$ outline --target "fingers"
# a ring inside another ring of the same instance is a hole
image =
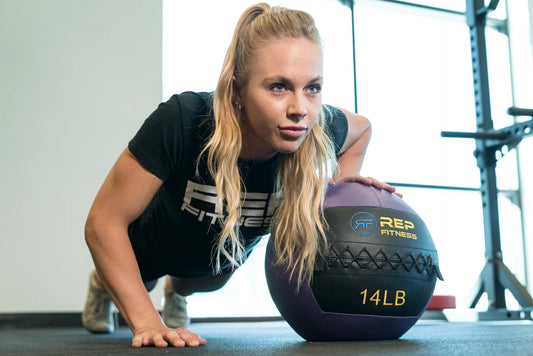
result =
[[[381,189],[388,190],[387,187],[392,188],[392,187],[372,177],[368,177],[368,178],[372,183],[370,184],[377,188]]]
[[[332,178],[328,183],[329,185],[337,183],[355,182],[373,186],[379,189],[382,189],[394,194],[401,198],[404,196],[396,191],[396,187],[390,185],[386,183],[380,181],[372,177],[365,177],[358,175],[353,176],[345,177],[337,181],[333,181]]]
[[[335,181],[335,183],[339,183],[356,182],[368,185],[372,185],[372,181],[371,178],[364,177],[359,175],[355,175],[353,176],[345,177]]]
[[[168,342],[164,342],[168,345],[165,345],[162,343],[159,344],[163,346],[160,346],[156,345],[156,347],[167,347],[169,345],[175,347],[184,347],[186,344],[184,340],[173,330],[165,334],[165,340]],[[194,346],[192,345],[187,345],[190,346]]]
[[[143,343],[143,339],[142,336],[138,335],[135,335],[132,340],[132,346],[133,348],[137,348],[142,347]]]
[[[162,335],[155,335],[153,338],[153,345],[157,347],[163,348],[168,346],[168,343],[167,343]]]
[[[169,346],[174,347],[183,347],[187,346],[191,347],[195,347],[206,344],[206,340],[200,337],[196,334],[184,328],[180,328],[178,329],[168,329],[163,332],[146,332],[135,335],[132,340],[132,347],[137,348],[145,346],[154,346],[160,348],[165,348]]]
[[[372,177],[364,177],[359,175],[355,175],[353,176],[345,177],[335,182],[336,183],[341,183],[354,182],[375,186],[376,188],[390,190],[391,189],[395,190],[395,188],[376,179]]]
[[[192,332],[187,329],[183,328],[180,328],[176,330],[179,335],[180,338],[184,341],[187,346],[192,346],[192,347],[196,346],[205,345],[206,344],[206,340],[202,338],[197,334]]]

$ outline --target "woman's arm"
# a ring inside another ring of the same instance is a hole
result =
[[[339,170],[337,173],[337,180],[359,174],[361,169],[366,151],[371,138],[372,130],[371,123],[366,117],[352,113],[346,110],[338,108],[346,115],[348,123],[348,131],[347,136],[343,145],[341,148],[338,159]]]
[[[206,341],[185,329],[172,330],[164,326],[159,314],[153,305],[143,284],[135,256],[128,235],[128,226],[143,212],[162,184],[161,180],[149,172],[138,162],[129,149],[125,149],[109,173],[96,197],[88,217],[85,228],[85,238],[92,256],[100,279],[134,334],[132,345],[136,347],[152,344],[159,347],[171,346],[196,346]]]
[[[353,113],[341,108],[339,108],[346,116],[348,123],[348,134],[338,157],[338,169],[334,180],[330,183],[355,182],[359,182],[364,184],[373,185],[381,189],[387,190],[391,192],[395,192],[396,188],[371,177],[364,177],[360,176],[360,172],[368,145],[370,141],[372,130],[371,123],[366,117]]]

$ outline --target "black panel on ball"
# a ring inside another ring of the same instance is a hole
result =
[[[436,250],[425,224],[417,215],[390,209],[370,207],[336,207],[327,209],[323,213],[329,225],[327,236],[329,247],[327,254],[317,259],[311,288],[322,310],[329,312],[377,315],[413,316],[419,314],[427,304],[433,292],[438,272]]]

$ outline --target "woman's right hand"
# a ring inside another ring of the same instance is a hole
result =
[[[161,325],[149,326],[135,331],[132,341],[132,347],[137,348],[145,346],[152,346],[164,348],[165,347],[186,347],[184,346],[195,347],[207,344],[206,340],[185,328],[172,329],[160,324]]]

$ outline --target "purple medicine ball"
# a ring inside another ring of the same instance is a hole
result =
[[[303,283],[298,292],[296,280],[288,278],[285,268],[274,263],[276,258],[270,243],[267,248],[265,267],[268,286],[273,300],[282,316],[297,333],[309,341],[373,340],[396,339],[403,335],[421,316],[431,299],[437,278],[442,279],[438,266],[437,251],[425,224],[415,211],[400,198],[390,192],[358,183],[340,183],[329,187],[325,196],[323,215],[329,226],[327,232],[328,247],[324,256],[317,257],[311,283]]]

